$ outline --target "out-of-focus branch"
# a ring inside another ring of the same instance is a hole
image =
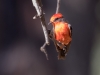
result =
[[[57,2],[56,13],[59,13],[60,7],[60,0],[57,0]]]
[[[46,45],[49,45],[49,40],[48,35],[47,28],[45,20],[44,13],[42,8],[42,4],[41,0],[32,0],[33,5],[35,8],[37,12],[37,15],[32,18],[35,19],[38,17],[40,18],[42,27],[43,29],[44,34],[45,38],[45,42],[43,46],[41,47],[41,51],[44,52],[47,58],[48,60],[48,58],[45,48]]]

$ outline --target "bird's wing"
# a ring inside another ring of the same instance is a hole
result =
[[[68,26],[70,30],[70,37],[72,37],[72,28],[71,24],[68,24]]]

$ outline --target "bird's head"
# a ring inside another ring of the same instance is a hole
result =
[[[58,14],[54,14],[50,19],[50,20],[49,24],[54,23],[60,19],[61,18],[63,18],[63,15],[60,13],[56,13]]]

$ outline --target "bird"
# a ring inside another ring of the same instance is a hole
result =
[[[72,28],[71,24],[68,23],[65,19],[61,13],[57,13],[53,15],[52,15],[50,19],[50,23],[49,21],[48,25],[52,24],[53,28],[52,26],[52,30],[48,30],[49,37],[53,40],[55,46],[58,53],[58,59],[60,60],[61,59],[65,59],[66,56],[68,52],[72,39]]]

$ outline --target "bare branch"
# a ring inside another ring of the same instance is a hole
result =
[[[60,7],[60,0],[57,0],[57,2],[56,13],[59,13]]]
[[[32,0],[33,5],[35,8],[37,12],[37,15],[34,17],[32,18],[35,19],[38,17],[40,18],[42,27],[43,29],[44,34],[45,38],[45,42],[43,46],[41,47],[41,51],[45,53],[45,54],[48,59],[47,54],[45,50],[45,46],[48,45],[49,45],[49,40],[48,35],[47,28],[45,20],[44,13],[42,8],[42,4],[41,0]]]

